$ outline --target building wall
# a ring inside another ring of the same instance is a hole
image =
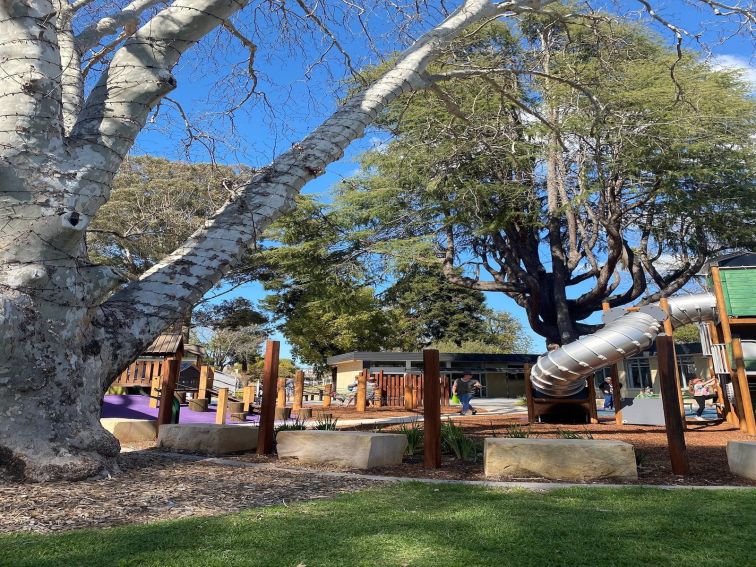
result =
[[[362,359],[357,361],[349,361],[340,363],[336,365],[337,373],[337,379],[336,388],[338,392],[346,392],[348,384],[351,384],[362,371],[363,367],[363,363]]]
[[[507,397],[507,374],[503,372],[486,372],[486,397]]]
[[[622,384],[622,397],[627,398],[631,398],[636,396],[641,392],[641,388],[628,388],[629,381],[627,365],[626,359],[622,364],[618,365],[620,383]],[[700,376],[707,380],[709,373],[708,358],[700,354],[694,354],[693,359],[696,375]],[[656,356],[651,356],[647,358],[649,365],[653,392],[657,394],[660,392],[660,384],[658,378],[658,360]],[[685,387],[685,382],[683,381],[683,387]],[[600,396],[599,391],[596,395]]]

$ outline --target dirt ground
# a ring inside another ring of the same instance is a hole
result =
[[[313,420],[317,420],[319,414],[324,413],[329,413],[340,421],[364,419],[379,419],[395,417],[409,417],[414,416],[420,418],[423,414],[422,409],[409,411],[394,407],[368,407],[365,412],[357,412],[353,404],[346,407],[339,405],[333,405],[325,409],[320,406],[304,406],[307,408],[312,407],[313,411]],[[459,406],[441,407],[442,415],[449,415],[459,413]],[[478,409],[480,415],[485,414],[485,409]]]
[[[106,527],[124,524],[141,523],[192,516],[218,515],[262,506],[286,504],[293,501],[325,498],[359,490],[371,483],[361,479],[319,477],[306,472],[298,473],[268,469],[248,469],[214,463],[164,457],[149,450],[123,453],[119,457],[121,472],[111,478],[95,479],[77,482],[58,482],[42,484],[21,484],[0,479],[0,532],[49,532],[90,527]]]
[[[729,440],[755,440],[726,423],[715,425],[702,424],[689,425],[685,434],[690,466],[690,475],[683,477],[672,474],[665,428],[652,426],[616,425],[612,419],[605,419],[598,425],[557,425],[543,424],[527,425],[525,417],[497,416],[476,416],[454,421],[471,435],[482,437],[507,436],[507,428],[513,426],[533,437],[555,438],[574,433],[586,438],[616,440],[628,442],[635,448],[640,484],[721,485],[756,486],[756,482],[731,474],[727,465],[726,446]],[[472,463],[462,463],[451,458],[446,458],[440,470],[431,472],[423,468],[422,459],[417,457],[409,457],[401,467],[387,467],[373,472],[390,475],[419,477],[452,478],[461,478],[469,480],[480,480],[484,479],[482,462]],[[502,478],[502,480],[545,480],[541,479]]]
[[[152,444],[130,445],[119,459],[120,471],[112,477],[72,483],[20,484],[0,478],[0,532],[45,532],[146,522],[200,515],[214,515],[300,500],[325,498],[375,485],[374,481],[357,477],[337,477],[314,474],[329,467],[302,467],[294,460],[278,460],[275,456],[265,457],[249,454],[230,457],[221,462],[188,460],[185,456],[167,456],[157,453]],[[685,435],[692,473],[684,478],[672,475],[664,428],[648,426],[617,426],[610,419],[596,425],[526,425],[524,417],[477,415],[454,421],[468,433],[479,438],[509,435],[513,426],[531,436],[557,438],[569,433],[585,437],[626,441],[634,445],[639,465],[639,484],[756,486],[756,482],[731,475],[728,469],[725,448],[728,440],[754,440],[727,424],[690,426]],[[423,468],[422,455],[406,456],[403,465],[370,470],[370,474],[423,478],[484,480],[482,462],[462,462],[444,454],[441,469],[430,471]],[[274,468],[241,468],[232,461],[281,465]],[[407,412],[380,411],[380,416],[403,415]],[[540,478],[510,478],[498,480],[546,481]],[[396,427],[383,427],[382,432]]]

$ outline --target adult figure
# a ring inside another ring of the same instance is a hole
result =
[[[605,377],[603,382],[599,385],[599,389],[600,389],[604,396],[604,409],[614,409],[614,404],[613,387],[610,377]]]
[[[461,408],[460,415],[466,415],[468,410],[471,410],[473,416],[477,414],[477,410],[472,407],[470,402],[474,395],[475,389],[479,389],[481,386],[480,382],[473,379],[472,373],[466,373],[460,378],[454,381],[452,388],[452,393],[457,395],[461,403]]]

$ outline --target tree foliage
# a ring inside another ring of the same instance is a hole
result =
[[[251,170],[206,163],[189,163],[144,155],[126,158],[114,179],[110,199],[101,209],[88,230],[87,240],[90,257],[94,261],[116,266],[134,279],[176,249],[196,230],[232,195],[251,174]]]
[[[550,343],[568,342],[596,327],[583,321],[608,301],[612,307],[653,300],[681,289],[709,258],[725,249],[753,244],[755,207],[754,102],[736,73],[717,70],[687,51],[680,58],[643,27],[625,22],[568,22],[562,19],[539,16],[526,21],[517,35],[506,25],[491,25],[456,42],[447,58],[430,69],[437,86],[395,100],[378,122],[391,139],[362,157],[362,173],[341,184],[338,202],[364,245],[377,253],[424,262],[436,258],[450,281],[473,289],[506,293],[527,310],[530,326]],[[674,82],[667,72],[674,62]]]

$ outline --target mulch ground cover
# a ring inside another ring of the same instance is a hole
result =
[[[263,506],[287,504],[294,501],[327,498],[338,494],[360,490],[370,483],[358,478],[325,478],[306,473],[296,473],[266,469],[241,468],[209,462],[191,461],[160,456],[153,451],[123,452],[118,460],[122,471],[111,478],[95,479],[77,482],[57,482],[42,484],[20,484],[0,478],[0,532],[49,532],[89,527],[104,527],[194,516],[216,515]]]
[[[407,411],[400,408],[392,407],[368,407],[365,412],[357,412],[353,405],[347,406],[333,405],[328,408],[323,408],[320,406],[304,406],[313,409],[313,420],[317,420],[320,413],[329,413],[340,421],[350,420],[379,419],[398,417],[422,417],[423,413],[422,408],[417,410]],[[451,406],[449,407],[442,407],[441,411],[442,415],[451,415],[459,413],[459,406]],[[479,409],[480,414],[485,413],[485,409]]]
[[[753,441],[753,439],[727,423],[716,425],[692,425],[684,432],[689,458],[691,474],[683,477],[672,474],[665,428],[652,426],[617,425],[610,419],[594,425],[563,425],[541,424],[527,425],[525,417],[497,416],[478,416],[455,420],[455,424],[463,428],[467,434],[479,437],[508,437],[508,429],[513,427],[519,433],[526,432],[530,437],[558,438],[576,434],[586,438],[615,440],[627,442],[634,446],[638,462],[639,484],[710,485],[756,486],[756,482],[731,474],[727,463],[726,446],[729,440],[744,440]],[[445,456],[440,470],[430,471],[424,468],[421,457],[411,455],[402,466],[381,468],[370,472],[395,476],[479,480],[484,480],[482,460],[476,463],[462,462]],[[501,480],[546,481],[540,478],[502,477]],[[381,429],[387,432],[397,428],[392,426]]]

